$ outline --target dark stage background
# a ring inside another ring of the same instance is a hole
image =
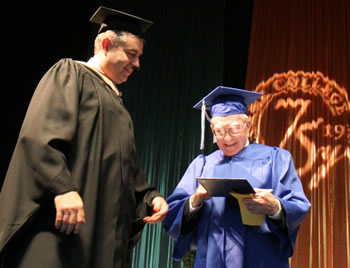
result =
[[[98,27],[88,21],[98,6],[102,5],[128,12],[153,21],[154,23],[149,32],[144,52],[141,71],[133,75],[125,85],[120,86],[127,106],[134,120],[137,149],[151,184],[155,184],[164,196],[168,196],[175,187],[190,162],[199,154],[200,132],[200,112],[192,109],[193,105],[218,85],[244,87],[248,54],[251,17],[253,4],[252,0],[233,1],[217,0],[206,3],[200,0],[188,1],[182,0],[172,1],[136,0],[120,1],[67,1],[52,1],[41,4],[35,1],[24,5],[16,1],[6,3],[3,12],[9,12],[10,19],[2,17],[3,52],[2,57],[3,69],[1,73],[2,91],[0,119],[2,126],[0,180],[1,184],[6,172],[26,110],[36,85],[47,70],[60,59],[68,57],[78,60],[86,60],[92,55],[93,43]],[[180,267],[184,264],[171,261],[172,243],[159,224],[146,228],[134,256],[134,267]],[[207,127],[206,153],[212,152],[211,136]]]
[[[292,154],[306,193],[312,203],[312,209],[302,226],[294,257],[291,261],[292,267],[350,267],[350,174],[350,103],[348,99],[350,78],[350,2],[346,0],[268,0],[162,1],[156,0],[100,1],[86,0],[68,1],[64,0],[43,4],[34,1],[24,6],[18,2],[6,3],[2,10],[6,16],[2,16],[2,92],[0,116],[2,128],[1,149],[0,186],[5,175],[29,101],[37,84],[45,72],[60,59],[67,57],[79,60],[87,60],[92,55],[93,43],[98,27],[90,23],[89,19],[99,5],[103,5],[134,14],[153,21],[144,51],[141,70],[132,76],[126,84],[120,86],[124,99],[134,121],[137,149],[150,182],[156,186],[164,196],[168,196],[173,190],[189,164],[200,153],[200,112],[193,110],[192,106],[218,85],[229,86],[264,92],[265,96],[250,108],[256,127],[251,135],[255,141],[288,149]],[[162,229],[160,224],[145,227],[142,238],[134,253],[134,267],[184,267],[183,263],[171,261],[173,242]],[[215,150],[207,123],[205,155]]]
[[[183,139],[191,141],[194,137],[197,149],[200,131],[199,112],[192,110],[193,104],[218,85],[244,87],[247,61],[251,16],[253,1],[247,0],[234,2],[221,0],[204,5],[201,1],[153,1],[149,0],[107,1],[88,1],[74,1],[75,5],[70,1],[59,1],[42,4],[34,1],[30,4],[6,3],[2,10],[14,13],[11,19],[2,17],[2,56],[3,70],[1,74],[2,87],[1,110],[0,117],[2,125],[0,183],[4,177],[26,110],[36,86],[47,70],[61,58],[72,58],[78,60],[87,60],[93,53],[93,43],[98,27],[88,21],[99,5],[108,6],[152,20],[154,24],[149,31],[142,61],[142,70],[131,77],[127,84],[121,86],[125,99],[134,119],[138,140],[144,137],[155,120],[162,120],[159,128],[151,130],[163,136],[177,137],[164,126],[178,124],[172,120],[185,112],[184,120],[180,124],[187,124],[195,131]],[[143,146],[139,143],[140,152]],[[132,106],[137,101],[137,107]],[[189,163],[183,163],[184,167]],[[145,113],[145,108],[149,114]]]

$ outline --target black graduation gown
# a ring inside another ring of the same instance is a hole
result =
[[[129,267],[132,249],[139,238],[144,225],[142,218],[152,212],[151,200],[160,194],[147,183],[145,174],[138,164],[136,158],[133,125],[129,114],[125,108],[121,99],[98,75],[82,64],[69,59],[63,59],[54,65],[41,80],[32,98],[11,160],[0,196],[0,260],[6,263],[10,260],[14,267],[39,268],[100,267],[104,268],[115,267]],[[54,228],[55,210],[53,199],[57,194],[77,189],[83,200],[86,217],[86,223],[79,234],[68,235],[62,234]]]

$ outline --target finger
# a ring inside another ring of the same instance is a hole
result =
[[[62,226],[62,220],[56,220],[55,223],[55,228],[58,230],[60,230]]]
[[[143,220],[144,222],[150,224],[154,224],[158,222],[162,219],[161,217],[155,214],[154,215],[146,217]]]
[[[71,234],[74,229],[76,225],[74,224],[67,224],[67,228],[65,232],[66,236],[67,235]]]
[[[158,213],[156,213],[158,218],[157,221],[157,222],[162,221],[165,217],[168,211],[168,206],[167,204],[163,204],[161,208]]]
[[[258,188],[254,188],[255,192],[258,193],[270,193],[274,190],[272,189],[268,189]]]
[[[253,213],[254,214],[262,214],[258,207],[257,207],[253,205],[247,207],[249,212]]]
[[[144,222],[150,224],[154,224],[156,221],[154,217],[154,215],[150,216],[148,216],[144,218],[143,219]]]
[[[162,206],[161,202],[155,202],[153,206],[153,212],[157,212],[161,210],[161,204]]]
[[[55,227],[56,229],[60,229],[61,228],[62,220],[62,216],[63,218],[62,213],[62,211],[61,210],[57,210],[56,215],[55,223]]]
[[[159,217],[157,221],[154,223],[162,222],[164,220],[165,216],[164,214],[163,216]]]
[[[254,195],[255,198],[262,198],[266,196],[271,195],[272,189],[256,189],[255,188],[256,192]]]
[[[81,223],[77,223],[74,228],[73,232],[75,233],[73,234],[78,234],[79,233],[81,229],[83,224]]]
[[[198,191],[206,191],[204,187],[200,184],[199,185],[197,188]]]
[[[70,214],[68,222],[66,231],[65,232],[66,235],[68,235],[72,233],[73,229],[74,229],[77,222],[77,216],[75,211],[72,211]]]
[[[154,223],[158,222],[162,216],[162,213],[158,212],[156,213],[155,213],[152,215],[150,220]]]
[[[202,187],[203,188],[198,188],[197,191],[197,193],[201,195],[205,195],[208,194],[206,190]]]
[[[150,216],[143,218],[143,221],[147,223],[152,224],[156,223],[164,219],[165,215],[163,213],[159,212],[156,213],[151,216]]]
[[[253,213],[253,207],[249,205],[246,205],[247,210],[252,213]]]
[[[255,203],[250,199],[246,199],[248,200],[243,200],[243,202],[248,210],[251,212],[255,210],[256,210],[257,206],[256,203]]]
[[[154,223],[150,221],[152,221],[152,217],[150,216],[148,216],[144,218],[143,219],[144,222],[149,224]]]
[[[245,198],[244,200],[243,198],[243,203],[247,206],[253,205],[254,203],[253,199],[251,198]]]
[[[77,234],[80,232],[82,225],[86,223],[84,210],[82,209],[81,208],[78,212],[77,219],[77,224],[76,224],[74,229],[74,233]]]
[[[206,200],[210,198],[211,196],[206,192],[204,193],[199,193],[199,196],[204,200]]]
[[[254,207],[253,206],[249,206],[247,207],[250,212],[254,212]]]
[[[85,214],[84,209],[79,209],[77,215],[77,221],[78,223],[82,223],[82,224],[86,223]]]
[[[62,222],[61,225],[60,229],[58,230],[63,233],[64,232],[66,231],[68,224],[64,222]]]
[[[61,224],[59,231],[60,229],[60,232],[65,232],[68,226],[69,214],[70,214],[69,211],[62,211],[62,216],[63,214]]]
[[[253,205],[250,203],[246,204],[245,205],[248,210],[252,210],[253,209]]]
[[[157,222],[162,221],[165,217],[168,211],[168,206],[169,205],[165,204],[161,207],[161,210],[157,213],[156,214],[157,219],[158,217]]]

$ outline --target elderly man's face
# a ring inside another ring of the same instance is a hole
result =
[[[223,152],[226,156],[230,157],[238,153],[244,148],[247,141],[249,128],[250,128],[250,121],[244,122],[239,114],[234,114],[236,115],[232,115],[224,117],[215,117],[212,122],[211,128],[216,137],[218,146]]]
[[[134,70],[140,67],[139,59],[143,52],[143,40],[134,35],[128,33],[126,40],[117,46],[110,46],[106,54],[105,62],[104,71],[109,78],[116,84],[120,84],[127,81],[128,77],[132,74]]]

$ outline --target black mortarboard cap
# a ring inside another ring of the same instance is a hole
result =
[[[101,25],[98,33],[104,32],[108,30],[119,31],[126,31],[138,36],[142,36],[146,31],[154,22],[149,21],[133,15],[113,9],[102,6],[100,6],[91,18],[90,21]]]

